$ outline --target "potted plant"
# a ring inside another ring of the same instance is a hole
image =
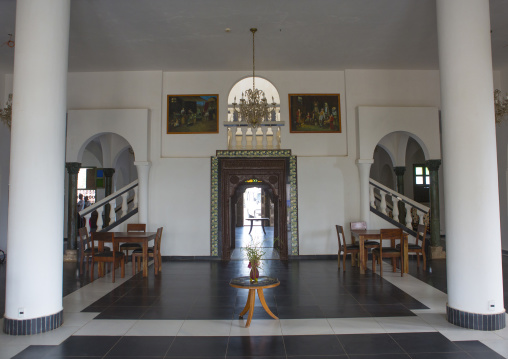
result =
[[[259,270],[261,266],[261,259],[265,252],[259,244],[253,240],[246,247],[242,248],[246,253],[246,255],[249,261],[248,268],[252,269],[250,270],[250,280],[256,282],[258,281],[259,275]]]

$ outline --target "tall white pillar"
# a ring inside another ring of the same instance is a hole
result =
[[[70,7],[70,0],[18,0],[16,11],[16,38],[13,93],[13,116],[11,136],[10,183],[7,252],[9,256],[7,264],[4,332],[15,335],[35,334],[58,328],[62,322],[62,290],[64,207],[66,92]],[[35,192],[35,188],[43,190]]]
[[[448,292],[447,312],[449,321],[463,327],[482,330],[493,330],[505,327],[503,292],[496,143],[493,96],[493,76],[491,50],[489,0],[437,0],[437,16],[441,89],[444,190],[446,206],[446,232]]]
[[[361,221],[365,221],[369,226],[370,212],[370,197],[369,188],[370,170],[371,166],[374,161],[373,159],[358,159],[356,162],[359,170],[360,184],[360,216]]]
[[[137,168],[139,184],[138,187],[138,213],[139,223],[148,223],[148,194],[149,174],[149,170],[152,162],[141,161],[137,161],[133,163]]]

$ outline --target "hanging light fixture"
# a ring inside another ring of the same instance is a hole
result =
[[[6,103],[5,108],[1,109],[0,110],[0,118],[4,124],[11,128],[12,118],[12,94],[9,94],[8,99]]]
[[[495,88],[494,92],[495,114],[495,120],[496,124],[500,124],[503,120],[504,116],[508,114],[508,95],[504,98],[505,99],[501,98],[501,91]]]
[[[242,95],[240,101],[238,111],[236,108],[236,97],[233,106],[233,110],[236,115],[239,116],[241,121],[245,121],[253,128],[257,128],[264,120],[268,120],[271,116],[272,112],[275,113],[276,104],[272,98],[272,102],[271,106],[269,105],[264,92],[261,90],[255,88],[255,48],[254,44],[255,34],[257,30],[256,28],[251,28],[250,30],[253,36],[253,72],[252,77],[253,81],[252,90],[250,89],[246,90]]]

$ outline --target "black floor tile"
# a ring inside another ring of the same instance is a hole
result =
[[[136,357],[138,358],[143,356],[148,357],[164,357],[173,341],[175,337],[140,336],[123,336],[108,353],[106,357]]]
[[[357,354],[391,354],[404,353],[400,346],[387,334],[353,334],[349,335],[338,335],[338,338],[345,351],[348,355]]]
[[[146,320],[158,320],[156,319],[165,320],[183,320],[187,318],[187,315],[190,309],[190,305],[185,307],[173,306],[154,306],[150,307],[143,313],[139,319]]]
[[[372,317],[361,305],[348,305],[346,306],[319,306],[325,318],[343,318]]]
[[[36,345],[32,345],[27,348],[13,357],[13,359],[36,359],[45,358],[47,354],[54,350],[55,346]]]
[[[431,332],[429,333],[396,333],[390,334],[395,341],[408,353],[433,353],[456,352],[462,351],[462,349],[454,343],[450,341],[440,333],[436,332]]]
[[[191,357],[202,356],[204,357],[219,356],[225,357],[228,344],[228,337],[176,337],[169,349],[166,355],[167,358],[178,356],[187,356]]]
[[[279,315],[279,319],[292,319],[299,318],[297,319],[319,318],[325,318],[324,314],[318,306],[277,306],[278,313]]]
[[[150,307],[128,307],[110,306],[105,310],[95,317],[95,319],[140,319],[143,315]]]
[[[97,356],[101,357],[107,354],[121,338],[117,336],[71,336],[60,345],[55,347],[52,351],[48,352],[47,358],[80,356],[91,356],[89,357]]]
[[[414,359],[467,359],[471,358],[467,353],[463,352],[450,352],[448,353],[419,353],[411,354],[411,358]]]
[[[405,354],[396,354],[392,353],[390,354],[370,354],[350,355],[347,357],[350,359],[412,359],[409,355]]]
[[[285,356],[286,354],[284,347],[284,344],[282,336],[243,336],[239,337],[230,337],[229,340],[227,353],[227,357],[234,356],[256,356],[254,357],[263,356]]]
[[[346,353],[335,335],[312,335],[302,336],[298,335],[296,336],[284,336],[284,343],[286,350],[287,356],[304,355],[310,355],[314,356],[323,355],[341,355]]]

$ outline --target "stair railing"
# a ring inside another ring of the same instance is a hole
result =
[[[109,224],[108,228],[128,215],[128,213],[138,209],[138,189],[139,181],[136,180],[131,183],[101,200],[79,212],[80,217],[85,219],[86,226],[89,233],[91,232],[90,219],[94,211],[97,211],[98,216],[97,219],[97,227],[96,231],[101,231],[104,226],[104,220],[103,218],[106,205],[110,205],[109,218]],[[129,202],[132,202],[131,207],[129,210]],[[132,201],[128,200],[132,196]],[[117,201],[117,199],[121,199],[121,201]]]
[[[394,220],[411,229],[412,219],[412,209],[415,209],[417,214],[419,217],[419,224],[424,224],[424,217],[429,213],[430,208],[423,205],[391,189],[372,179],[369,180],[370,202],[370,206],[385,215],[390,217]],[[399,216],[400,208],[405,208],[405,216]],[[392,207],[392,216],[389,212],[389,207]],[[389,206],[390,201],[392,205]]]

